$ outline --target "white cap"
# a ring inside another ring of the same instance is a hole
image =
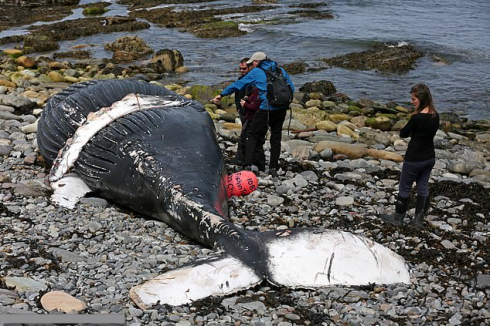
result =
[[[265,53],[261,52],[255,52],[251,57],[246,63],[246,64],[250,64],[254,61],[261,61],[267,59],[267,55]]]

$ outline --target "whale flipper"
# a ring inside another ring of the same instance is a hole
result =
[[[241,261],[231,256],[215,259],[208,259],[204,261],[183,267],[175,269],[160,275],[140,285],[133,287],[130,291],[130,295],[133,301],[142,309],[147,309],[159,302],[162,304],[177,305],[185,304],[211,296],[222,296],[232,294],[259,284],[264,278],[258,275],[250,268]]]

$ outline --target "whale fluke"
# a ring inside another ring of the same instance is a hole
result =
[[[52,165],[48,179],[54,189],[53,200],[61,205],[73,206],[78,198],[89,190],[121,206],[162,221],[189,238],[205,246],[223,251],[220,257],[197,261],[170,271],[131,289],[130,296],[139,307],[146,309],[158,303],[180,305],[211,296],[227,295],[258,284],[264,280],[276,285],[298,288],[313,288],[335,285],[355,285],[401,283],[410,283],[408,268],[403,258],[387,248],[366,238],[346,232],[313,228],[295,228],[277,231],[257,232],[244,230],[228,220],[226,174],[222,153],[218,143],[212,119],[201,104],[155,85],[148,86],[136,81],[108,80],[74,86],[64,94],[54,98],[48,104],[49,110],[41,115],[39,145],[41,153]],[[43,130],[56,126],[54,133]]]

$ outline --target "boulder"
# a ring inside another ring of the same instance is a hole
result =
[[[367,149],[367,152],[369,156],[376,159],[393,161],[396,162],[403,162],[403,160],[404,160],[402,156],[396,153],[382,150],[372,149]]]
[[[379,116],[381,117],[370,118],[366,119],[365,124],[369,127],[380,130],[385,131],[390,131],[392,126],[392,120],[385,116]]]
[[[32,58],[25,56],[21,56],[16,59],[16,63],[21,66],[25,68],[34,68],[36,65],[36,61]]]
[[[59,44],[54,39],[54,38],[48,35],[36,34],[30,34],[24,38],[23,50],[25,54],[37,52],[42,52],[51,51],[59,49]]]
[[[124,36],[117,39],[113,43],[109,43],[105,44],[104,49],[116,52],[123,51],[120,53],[125,53],[126,55],[119,54],[118,59],[127,61],[131,61],[136,59],[140,57],[155,52],[152,48],[148,46],[144,40],[137,36],[130,35],[128,36]]]
[[[183,66],[184,59],[182,53],[177,50],[164,49],[157,51],[151,59],[147,67],[154,69],[157,73],[172,72],[178,68]]]
[[[349,144],[341,142],[329,141],[320,141],[314,146],[313,150],[316,152],[321,153],[324,149],[329,148],[336,154],[343,154],[347,156],[351,159],[355,159],[363,157],[367,155],[367,150],[366,145],[362,144]]]
[[[324,130],[330,132],[336,131],[337,130],[337,126],[334,122],[327,120],[322,120],[324,121],[320,121],[315,124],[316,129],[320,130]]]
[[[337,91],[335,87],[332,82],[324,80],[320,81],[318,81],[305,83],[302,87],[299,88],[299,91],[304,93],[317,92],[321,93],[326,96],[330,96],[334,95]]]

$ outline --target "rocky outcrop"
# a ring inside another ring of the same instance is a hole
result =
[[[399,46],[382,44],[376,46],[372,49],[365,51],[353,53],[332,58],[324,58],[323,61],[330,65],[347,69],[358,70],[375,70],[384,73],[405,73],[412,69],[417,61],[423,54],[412,46],[410,45],[403,45]]]
[[[137,59],[143,56],[155,52],[152,48],[148,46],[144,40],[137,36],[132,35],[130,36],[125,36],[118,38],[115,42],[105,44],[104,48],[114,52],[113,56],[113,60],[117,62],[123,62],[132,61]]]

